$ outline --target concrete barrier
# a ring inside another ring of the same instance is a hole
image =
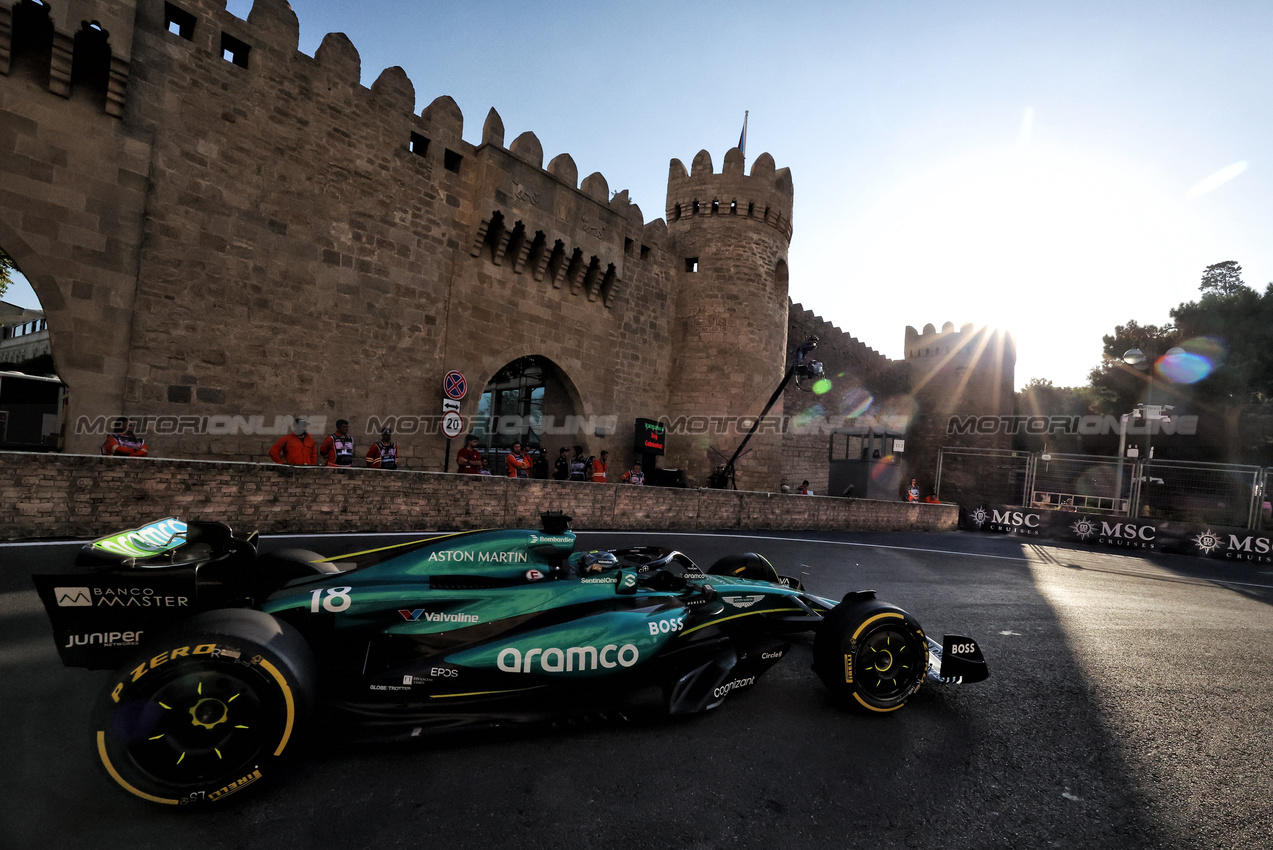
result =
[[[0,539],[87,538],[135,526],[167,516],[227,522],[238,531],[259,530],[263,533],[346,533],[368,531],[462,530],[489,527],[538,527],[540,511],[560,510],[573,517],[575,529],[884,531],[889,530],[947,531],[957,528],[958,506],[717,490],[693,490],[502,478],[425,472],[278,466],[271,464],[0,452]]]

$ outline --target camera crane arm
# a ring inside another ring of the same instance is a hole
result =
[[[811,359],[810,354],[817,346],[819,340],[817,336],[810,336],[807,340],[798,346],[793,353],[792,361],[783,378],[769,399],[759,416],[754,421],[751,427],[723,469],[722,487],[726,480],[736,491],[735,472],[734,464],[741,455],[750,439],[758,429],[760,424],[781,395],[792,378],[796,378],[798,383],[801,378],[822,378],[823,368],[821,362]]]

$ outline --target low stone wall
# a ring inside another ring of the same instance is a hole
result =
[[[168,516],[227,522],[238,531],[257,529],[264,533],[342,533],[368,531],[462,530],[489,527],[538,527],[540,511],[560,510],[574,518],[574,529],[921,530],[955,530],[959,510],[952,506],[737,491],[693,490],[499,478],[424,472],[292,467],[267,464],[0,452],[0,539],[81,538],[98,536]]]

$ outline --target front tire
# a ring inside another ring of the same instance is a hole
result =
[[[814,644],[814,669],[838,702],[856,710],[873,713],[887,713],[901,708],[923,683],[928,667],[927,641],[918,622],[902,609],[871,598],[855,598],[851,595],[824,618],[816,633]]]
[[[109,680],[95,708],[93,725],[97,754],[108,775],[127,791],[150,802],[179,805],[215,802],[272,774],[283,754],[291,749],[312,706],[315,680],[314,663],[307,643],[293,628],[260,611],[227,608],[198,615],[152,644]]]

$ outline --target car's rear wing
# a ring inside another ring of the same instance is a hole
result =
[[[185,522],[172,516],[140,527],[108,535],[84,545],[74,567],[61,574],[32,576],[37,591],[52,624],[58,652],[65,665],[97,669],[118,667],[149,636],[204,609],[250,605],[255,572],[242,566],[255,558],[255,535],[242,539],[234,537],[229,527],[219,523]]]

